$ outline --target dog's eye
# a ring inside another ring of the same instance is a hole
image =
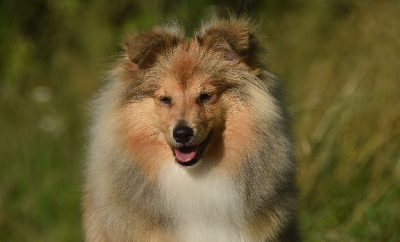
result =
[[[172,101],[171,97],[163,96],[162,95],[159,99],[160,102],[164,104],[171,105]]]
[[[198,100],[199,103],[205,103],[211,99],[212,95],[212,94],[207,93],[203,93],[199,95]]]

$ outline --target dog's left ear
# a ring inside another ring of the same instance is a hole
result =
[[[202,29],[196,34],[196,40],[199,44],[199,45],[211,50],[224,52],[224,58],[235,63],[241,62],[243,61],[251,67],[256,68],[258,61],[257,55],[265,51],[259,46],[257,38],[250,28],[248,21],[231,19],[230,21],[220,21],[216,20],[204,25]]]

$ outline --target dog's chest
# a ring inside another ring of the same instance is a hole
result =
[[[240,231],[244,224],[244,219],[242,210],[243,206],[242,201],[239,194],[235,188],[233,180],[226,176],[220,175],[206,171],[187,170],[172,163],[167,165],[161,170],[160,179],[161,190],[169,212],[175,221],[179,236],[185,241],[248,241]]]

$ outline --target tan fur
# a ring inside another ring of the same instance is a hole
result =
[[[93,103],[93,120],[86,173],[83,220],[86,241],[296,241],[297,237],[295,220],[296,200],[294,179],[295,167],[285,113],[280,100],[277,80],[265,67],[258,57],[262,50],[247,20],[214,20],[204,23],[193,39],[185,39],[181,28],[175,24],[130,36],[125,46],[125,54],[110,74],[110,81]],[[194,133],[189,145],[206,145],[197,163],[189,167],[179,165],[176,161],[172,150],[179,146],[172,134],[175,127],[183,123],[191,127]]]

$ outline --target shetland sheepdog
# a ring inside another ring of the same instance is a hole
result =
[[[295,165],[287,119],[280,96],[278,79],[268,70],[259,57],[263,50],[248,20],[228,20],[214,19],[203,23],[193,38],[186,38],[179,24],[173,23],[163,27],[156,27],[146,32],[133,34],[127,38],[123,54],[109,74],[108,82],[98,94],[92,105],[92,116],[83,203],[83,220],[86,241],[297,241],[296,215]]]

